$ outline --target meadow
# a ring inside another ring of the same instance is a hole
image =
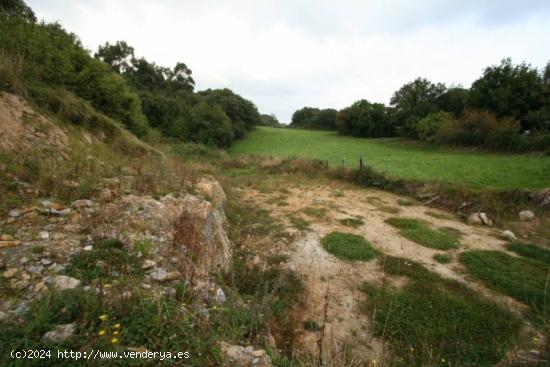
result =
[[[367,165],[392,177],[428,181],[437,181],[461,184],[471,188],[496,189],[540,189],[550,186],[550,157],[531,154],[513,154],[478,152],[473,150],[440,148],[400,138],[371,139],[340,136],[336,132],[258,127],[244,139],[236,142],[228,151],[232,154],[248,154],[286,158],[297,157],[326,160],[334,167],[343,164],[350,167],[357,167],[360,158]]]

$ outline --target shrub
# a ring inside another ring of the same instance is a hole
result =
[[[421,140],[430,141],[437,132],[441,125],[445,122],[453,119],[453,115],[447,112],[441,111],[439,112],[431,113],[427,116],[419,121],[416,126],[416,131],[418,136]]]
[[[516,121],[510,118],[505,118],[499,119],[493,114],[487,111],[469,110],[459,119],[450,119],[443,122],[433,137],[435,143],[468,146],[475,146],[487,149],[506,150],[513,150],[514,145],[519,136],[520,124]]]

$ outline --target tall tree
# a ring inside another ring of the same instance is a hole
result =
[[[0,0],[0,15],[4,15],[10,18],[20,18],[30,22],[36,22],[36,17],[32,9],[22,0]]]
[[[502,60],[500,65],[491,66],[486,68],[482,76],[472,84],[469,100],[469,106],[475,108],[488,110],[495,113],[500,117],[512,117],[520,121],[524,130],[532,128],[531,123],[525,118],[529,112],[538,110],[542,107],[544,95],[543,78],[536,69],[525,63],[514,65],[509,57]]]
[[[445,85],[441,83],[433,83],[424,78],[417,78],[417,79],[402,86],[399,90],[395,92],[390,102],[394,109],[394,114],[395,124],[399,134],[408,136],[415,137],[417,132],[416,125],[420,119],[424,118],[430,113],[439,110],[437,101],[446,91]]]

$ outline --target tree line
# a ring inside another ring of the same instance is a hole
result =
[[[514,64],[508,57],[498,65],[486,67],[480,78],[475,81],[469,89],[458,87],[448,87],[441,83],[434,83],[424,78],[419,78],[402,86],[391,98],[389,106],[379,103],[373,103],[363,99],[339,111],[332,109],[322,109],[307,107],[297,110],[293,115],[290,127],[337,130],[339,134],[363,137],[390,137],[399,136],[422,140],[438,144],[474,146],[486,149],[513,151],[544,150],[550,149],[550,62],[541,71],[526,63]]]
[[[0,90],[23,94],[42,107],[55,111],[60,106],[59,99],[68,92],[89,103],[98,111],[120,122],[130,131],[141,138],[146,138],[152,129],[158,129],[163,135],[181,140],[226,148],[236,139],[242,138],[253,126],[272,122],[269,117],[261,116],[253,103],[228,89],[212,89],[196,92],[192,71],[185,63],[179,62],[172,68],[160,66],[142,57],[136,57],[133,47],[122,41],[102,45],[93,56],[84,48],[76,35],[68,32],[58,23],[37,22],[34,12],[21,0],[8,0],[0,2]]]

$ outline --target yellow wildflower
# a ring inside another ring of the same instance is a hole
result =
[[[114,336],[118,336],[119,335],[119,331],[114,331],[113,334]]]
[[[116,323],[113,327],[116,329],[119,329],[120,327],[120,323]]]
[[[111,339],[111,343],[113,344],[117,344],[118,342],[118,338],[114,337]]]
[[[108,315],[106,314],[101,314],[103,315],[99,316],[99,319],[102,321],[106,321],[108,319]]]
[[[101,329],[98,333],[99,336],[104,336],[106,332],[104,331],[106,330]]]

